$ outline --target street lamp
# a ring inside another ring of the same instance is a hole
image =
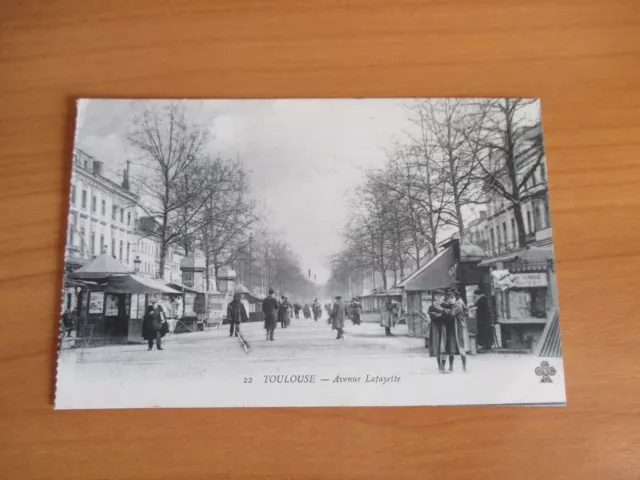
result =
[[[139,273],[140,269],[141,261],[139,257],[139,255],[137,255],[136,258],[133,263],[134,263],[134,269],[135,273]]]

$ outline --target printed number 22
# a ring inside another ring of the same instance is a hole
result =
[[[252,377],[244,377],[244,382],[242,383],[252,383]]]

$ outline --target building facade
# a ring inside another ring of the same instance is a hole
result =
[[[73,159],[67,237],[66,260],[67,266],[71,269],[81,266],[102,253],[107,253],[126,265],[132,266],[133,250],[135,244],[134,229],[136,222],[136,206],[138,202],[138,196],[129,190],[128,172],[125,171],[121,185],[104,176],[103,163],[79,149],[74,149]]]
[[[557,297],[555,285],[555,271],[553,263],[552,234],[545,157],[538,161],[541,155],[540,128],[539,124],[522,136],[522,144],[517,146],[516,176],[523,185],[520,190],[521,208],[524,223],[525,245],[520,245],[517,225],[513,203],[499,195],[491,196],[477,218],[468,224],[465,230],[468,240],[485,250],[487,258],[480,263],[487,268],[491,279],[492,293],[498,324],[497,338],[502,347],[531,350],[535,346],[546,323],[552,318],[557,307]],[[511,187],[506,180],[501,181],[508,191]],[[525,181],[525,174],[533,169],[532,173]]]

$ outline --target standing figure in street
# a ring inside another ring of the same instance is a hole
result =
[[[262,306],[262,310],[264,314],[264,327],[266,331],[266,337],[267,341],[274,341],[274,333],[277,323],[279,308],[279,304],[275,297],[275,293],[273,289],[269,289],[269,296],[263,300]]]
[[[298,303],[295,303],[293,307],[294,308],[295,318],[298,319],[299,319],[299,315],[301,310],[302,310],[302,306]]]
[[[447,335],[446,323],[448,319],[445,316],[445,312],[442,305],[445,299],[445,293],[441,290],[435,290],[433,293],[433,301],[429,308],[427,313],[430,319],[429,346],[429,350],[430,356],[436,358],[439,372],[445,374],[445,369],[446,355],[448,354],[446,341]]]
[[[161,340],[163,336],[164,326],[166,323],[166,318],[164,318],[164,312],[161,306],[158,305],[156,300],[154,300],[151,305],[148,306],[143,320],[142,333],[143,338],[148,341],[148,350],[152,350],[154,339],[158,350],[163,350]]]
[[[476,308],[477,332],[478,347],[482,351],[490,351],[493,345],[494,334],[493,331],[493,319],[491,305],[489,298],[480,290],[476,289],[474,292],[474,304]]]
[[[303,312],[304,318],[308,320],[309,319],[311,318],[311,310],[308,304],[305,304],[303,308]]]
[[[341,296],[336,296],[336,301],[333,306],[333,309],[331,314],[332,330],[337,330],[337,335],[336,339],[343,339],[344,331],[343,332],[346,315],[344,302],[343,304]]]
[[[351,319],[354,325],[360,325],[361,323],[361,311],[362,307],[358,301],[354,299],[351,305]]]
[[[316,297],[313,303],[312,308],[314,320],[315,321],[317,322],[320,317],[321,319],[322,313],[322,308],[317,298]]]
[[[285,296],[281,296],[281,301],[279,305],[278,314],[278,320],[281,324],[281,328],[287,328],[288,320],[288,303]]]
[[[447,292],[444,306],[444,315],[446,319],[446,334],[447,350],[449,357],[449,372],[453,372],[454,355],[460,355],[462,360],[463,372],[467,370],[465,338],[466,324],[466,319],[465,315],[466,307],[462,301],[458,301],[456,289],[452,289]]]
[[[233,336],[237,337],[238,335],[240,324],[243,322],[248,322],[248,316],[244,305],[241,300],[241,293],[235,293],[232,302],[229,303],[227,310],[227,319],[230,325],[230,330],[229,337]]]
[[[393,301],[390,295],[388,295],[384,306],[381,313],[381,324],[385,329],[385,336],[395,336],[391,333],[391,329],[397,324],[399,312],[399,304]]]

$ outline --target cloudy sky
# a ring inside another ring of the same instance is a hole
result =
[[[190,116],[211,126],[213,140],[210,146],[212,152],[224,157],[240,158],[249,171],[254,194],[265,212],[270,229],[279,232],[300,258],[302,269],[311,269],[317,276],[318,283],[328,279],[327,257],[342,248],[341,231],[347,219],[347,194],[363,180],[362,168],[383,166],[386,160],[385,151],[394,139],[400,138],[409,125],[405,108],[406,100],[379,100],[195,100],[186,102],[187,111]],[[137,152],[127,144],[125,138],[132,116],[144,106],[143,101],[119,100],[92,100],[79,103],[76,145],[105,163],[106,174],[116,180],[120,180],[124,162],[128,159],[135,163]]]

